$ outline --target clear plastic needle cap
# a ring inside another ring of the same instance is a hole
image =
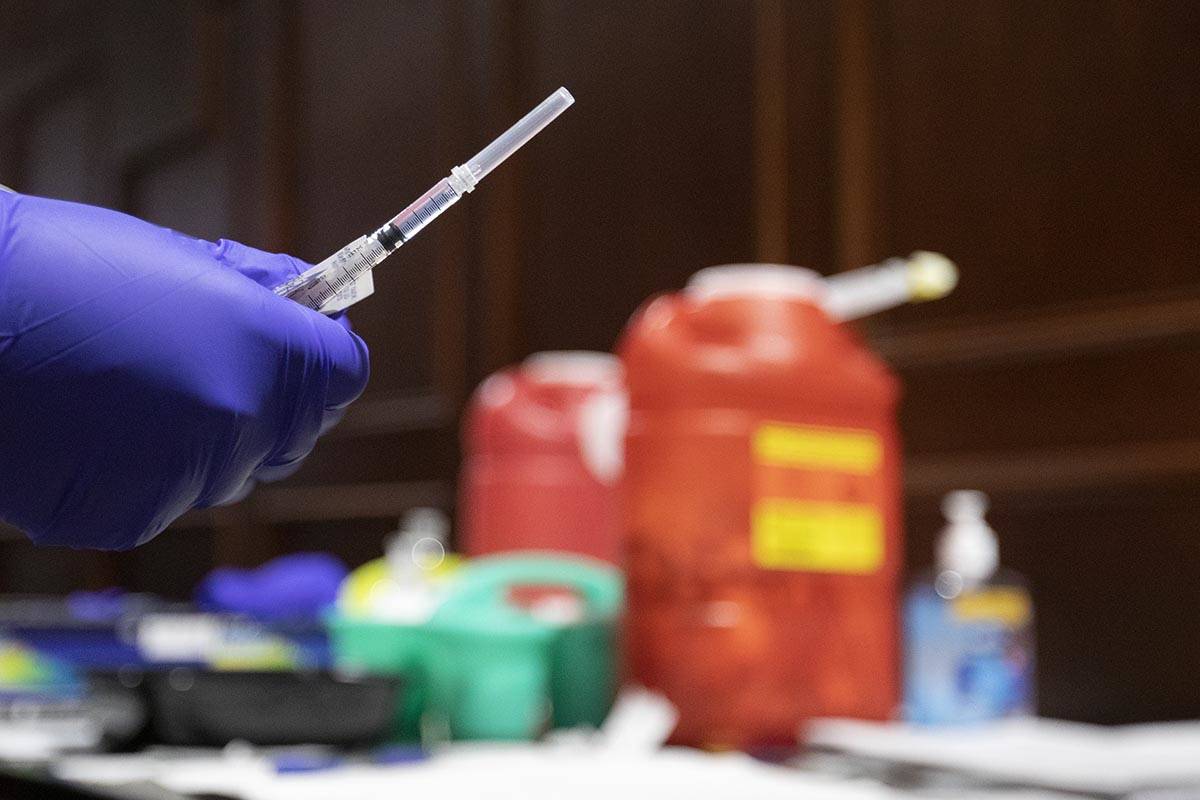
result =
[[[564,88],[560,87],[514,125],[466,162],[464,166],[470,171],[476,182],[480,180],[538,133],[574,102],[573,96]]]

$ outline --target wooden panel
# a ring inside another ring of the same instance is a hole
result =
[[[788,32],[786,5],[780,0],[755,0],[754,60],[754,179],[755,261],[785,264],[789,259],[788,177],[788,145],[789,127],[787,123],[788,75]]]
[[[193,1],[185,5],[183,14],[178,7],[139,0],[122,0],[111,5],[103,16],[106,66],[112,75],[110,121],[115,150],[121,154],[134,154],[161,141],[164,132],[191,127],[199,115],[204,88],[202,59],[206,54],[201,41],[201,17],[211,10],[205,3]]]
[[[202,146],[191,153],[175,157],[141,177],[138,182],[137,202],[131,210],[144,212],[144,216],[156,222],[204,239],[214,240],[224,237],[229,229],[228,211],[229,181],[225,171],[226,164],[223,153],[215,148]]]
[[[754,258],[754,100],[754,6],[717,0],[712,2],[530,3],[522,29],[521,106],[531,104],[562,83],[577,96],[577,103],[520,157],[521,196],[522,322],[524,351],[571,348],[608,349],[638,303],[653,293],[681,285],[697,269],[719,263],[745,261]]]
[[[940,323],[873,327],[872,343],[892,364],[902,369],[1030,360],[1059,359],[1079,353],[1100,352],[1153,346],[1194,337],[1200,330],[1200,287],[1189,287],[1179,292],[1139,293],[1055,308],[1044,308],[1000,315],[985,313]]]
[[[520,294],[522,289],[521,228],[522,207],[518,184],[527,150],[488,176],[486,182],[471,197],[462,214],[467,249],[461,255],[467,266],[463,273],[463,338],[467,342],[459,391],[470,389],[489,373],[508,364],[521,346]],[[465,120],[470,120],[473,133],[468,152],[476,151],[504,130],[529,109],[520,106],[523,58],[519,26],[524,20],[522,4],[477,0],[462,4],[462,14],[453,30],[463,38],[462,62],[453,73],[466,87]]]
[[[837,86],[834,105],[835,149],[835,185],[833,226],[836,238],[836,269],[845,270],[876,262],[883,255],[879,207],[883,190],[880,179],[880,133],[874,117],[878,103],[878,57],[872,22],[872,7],[868,0],[843,0],[836,5],[834,20],[836,58],[834,64]]]
[[[399,513],[386,518],[356,520],[352,529],[347,529],[344,523],[314,522],[283,526],[282,535],[289,547],[302,551],[323,551],[332,553],[348,564],[358,565],[379,557],[385,540],[397,527]]]
[[[1200,414],[1194,413],[1200,403],[1200,336],[1168,346],[1131,349],[1110,353],[1086,353],[1062,359],[905,369],[904,375],[908,389],[902,412],[903,429],[914,453],[961,451],[1003,453],[1021,449],[1127,444],[1141,441],[1200,436]]]
[[[261,486],[244,504],[254,518],[274,524],[290,523],[356,521],[385,518],[394,520],[409,508],[420,506],[449,506],[453,501],[445,484],[435,480],[401,482],[362,482],[344,485],[300,486],[283,484]],[[184,528],[190,523],[220,525],[231,515],[239,512],[235,507],[195,511],[181,522]]]
[[[24,537],[18,535],[0,541],[0,589],[6,592],[29,593],[64,593],[88,586],[97,561],[94,554],[57,548],[35,548]]]
[[[10,66],[0,71],[0,131],[4,134],[0,154],[5,182],[14,187],[76,199],[88,199],[99,153],[93,125],[95,82],[95,55],[76,42],[80,19],[65,24],[62,40],[50,41],[16,30],[3,34],[15,45],[7,53]],[[89,15],[85,6],[80,18],[87,21]]]
[[[83,91],[58,99],[29,120],[25,135],[27,142],[21,179],[22,189],[30,193],[53,197],[82,199],[87,197],[89,176],[91,172],[90,157],[96,155],[88,140],[91,117],[90,99]]]
[[[904,310],[896,318],[927,319],[991,309],[1034,308],[1044,304],[1195,282],[1193,255],[1200,247],[1200,154],[1194,144],[1200,98],[1200,17],[1189,0],[1162,3],[1094,2],[1029,3],[892,0],[880,6],[881,62],[878,70],[882,106],[877,126],[884,133],[882,236],[886,251],[903,253],[918,248],[940,248],[958,260],[963,270],[961,289],[951,298],[930,308]]]
[[[219,535],[211,529],[182,532],[170,532],[133,551],[112,556],[108,560],[111,570],[108,585],[120,585],[180,600],[191,599],[194,587],[216,564],[241,565],[258,564],[263,556],[259,555],[247,562],[220,557]]]
[[[454,474],[458,457],[458,442],[450,422],[443,427],[377,434],[367,437],[335,438],[321,441],[317,450],[288,483],[296,485],[344,484],[362,481],[421,480],[446,479]]]
[[[46,62],[58,62],[75,56],[92,40],[100,15],[102,4],[91,0],[6,0],[0,20],[0,78],[4,79],[0,91],[0,98],[4,98],[15,85],[22,88],[25,80],[41,78]]]
[[[988,491],[1053,498],[1067,491],[1084,491],[1102,500],[1114,491],[1132,488],[1141,491],[1157,488],[1177,488],[1195,486],[1197,466],[1200,461],[1200,439],[1177,439],[1156,442],[1072,448],[1047,448],[1000,454],[962,453],[914,456],[906,461],[905,486],[909,496],[915,500],[941,495],[952,489],[967,487]],[[1193,565],[1185,565],[1184,569],[1193,570]]]
[[[835,99],[835,77],[832,66],[835,62],[834,2],[815,2],[785,3],[787,104],[788,236],[789,262],[827,272],[832,271],[836,263],[836,234],[834,228],[836,130],[832,124]]]

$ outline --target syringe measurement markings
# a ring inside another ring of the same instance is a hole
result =
[[[460,195],[451,187],[447,187],[431,196],[426,201],[416,208],[403,220],[397,225],[404,240],[411,238],[433,219],[458,199]],[[392,224],[397,224],[395,219]]]
[[[327,277],[328,272],[316,277],[321,287],[314,293],[310,292],[306,296],[308,300],[318,303],[318,307],[334,297],[344,288],[358,279],[362,273],[371,268],[417,233],[426,225],[461,197],[451,186],[433,195],[424,203],[415,209],[397,226],[394,219],[390,224],[397,228],[398,238],[396,246],[390,249],[384,247],[374,236],[369,238],[363,249],[352,253],[338,255],[332,267],[337,273],[335,277]]]
[[[326,278],[327,272],[315,277],[320,283],[320,288],[313,294],[311,287],[306,295],[306,299],[322,305],[335,296],[344,288],[354,282],[365,272],[378,263],[391,252],[373,238],[369,238],[362,248],[348,253],[344,251],[335,257],[332,269],[338,271],[334,278]]]
[[[315,286],[310,286],[305,293],[306,306],[314,303],[319,308],[354,282],[366,271],[371,269],[392,252],[413,237],[424,227],[460,198],[459,193],[452,187],[447,186],[429,197],[426,201],[411,211],[405,219],[398,224],[395,218],[390,224],[396,231],[396,244],[391,248],[384,247],[378,240],[378,232],[370,237],[361,249],[340,253],[335,257],[331,270],[336,272],[336,276],[328,277],[328,271],[314,278]]]
[[[389,252],[375,238],[369,238],[363,249],[347,257],[346,261],[351,261],[336,278],[330,282],[333,287],[338,290],[358,279],[362,273],[379,263]]]
[[[350,285],[362,274],[372,267],[371,261],[364,259],[344,268],[337,277],[324,282],[319,292],[313,296],[321,306],[335,296],[346,286]]]

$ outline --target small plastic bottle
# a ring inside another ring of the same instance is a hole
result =
[[[377,583],[370,595],[372,615],[397,623],[423,624],[433,615],[443,598],[443,587],[438,579],[438,571],[446,562],[449,522],[444,512],[434,508],[415,508],[408,511],[400,521],[400,527],[385,540],[386,579]]]
[[[984,519],[988,504],[987,496],[978,491],[957,491],[947,494],[941,507],[948,522],[938,543],[935,569],[918,577],[907,594],[904,606],[904,717],[911,722],[935,725],[969,724],[1029,714],[1034,712],[1034,649],[1032,601],[1024,579],[1015,572],[1000,568],[997,536]]]

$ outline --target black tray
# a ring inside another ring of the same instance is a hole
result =
[[[367,745],[384,739],[392,726],[402,688],[397,678],[346,676],[328,672],[219,672],[188,668],[177,668],[162,672],[147,672],[142,683],[149,701],[153,738],[166,744],[188,746],[222,746],[236,739],[258,745],[318,744],[347,747]]]

